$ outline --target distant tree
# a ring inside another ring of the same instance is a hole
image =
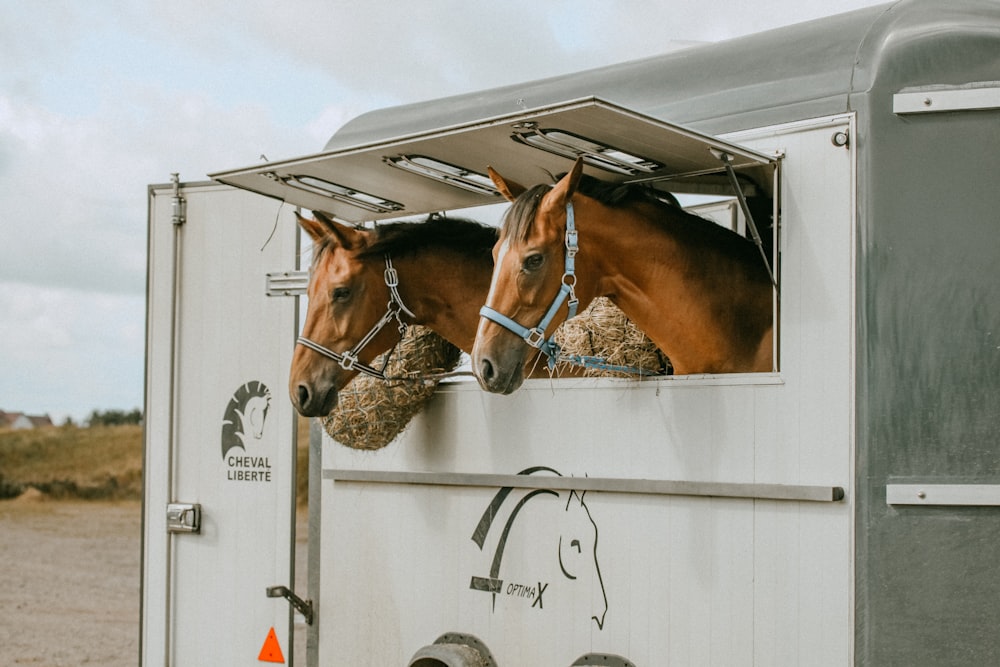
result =
[[[71,416],[67,416],[63,422],[61,427],[68,428],[73,427],[77,425],[75,423]]]
[[[105,411],[93,410],[87,420],[88,426],[114,426],[128,424],[142,424],[142,412],[137,408],[129,412],[118,410],[109,410]]]

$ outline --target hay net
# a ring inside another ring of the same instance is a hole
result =
[[[375,450],[383,448],[395,439],[432,397],[443,374],[453,371],[461,361],[461,351],[436,333],[424,327],[414,325],[409,327],[397,347],[391,352],[376,358],[371,365],[379,369],[385,364],[386,381],[359,374],[340,392],[338,405],[331,414],[321,420],[324,430],[338,443],[354,449]],[[609,299],[602,297],[594,300],[590,307],[578,316],[564,323],[556,333],[555,339],[565,354],[598,357],[613,365],[638,368],[657,374],[670,373],[669,359]],[[586,368],[584,375],[594,377],[638,377],[630,373],[599,368]]]
[[[331,414],[321,420],[324,430],[336,441],[350,448],[372,450],[383,448],[403,431],[434,393],[442,374],[454,370],[460,361],[461,351],[436,333],[424,327],[410,325],[396,349],[376,358],[371,365],[380,369],[385,363],[385,381],[366,375],[357,375],[339,394],[338,405]]]
[[[587,309],[577,317],[564,322],[555,334],[555,340],[564,354],[597,357],[611,365],[636,368],[654,374],[669,374],[671,369],[669,360],[643,332],[616,306],[607,297],[597,297]],[[585,376],[600,377],[637,377],[631,373],[599,368],[587,368],[584,372]]]

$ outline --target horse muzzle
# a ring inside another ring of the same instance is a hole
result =
[[[512,393],[520,387],[524,379],[524,346],[519,344],[520,350],[508,350],[502,354],[492,354],[487,351],[474,351],[473,360],[473,371],[481,387],[488,392],[507,395]]]
[[[291,401],[296,410],[304,417],[325,417],[336,407],[339,395],[336,386],[332,383],[313,383],[306,381],[292,382],[290,384],[289,390]]]

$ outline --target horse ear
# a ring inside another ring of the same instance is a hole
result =
[[[299,226],[312,238],[314,242],[318,242],[326,236],[326,231],[322,224],[317,220],[304,217],[296,211],[295,213]]]
[[[490,166],[488,166],[488,173],[491,179],[501,193],[508,201],[512,202],[527,189],[523,186],[513,181],[509,181],[504,178]]]
[[[354,249],[365,243],[365,232],[337,222],[319,211],[312,211],[316,220],[311,220],[298,215],[299,223],[315,242],[332,238],[342,247],[347,250]]]
[[[582,158],[577,158],[571,170],[555,185],[553,189],[563,201],[564,205],[573,196],[578,186],[582,176],[584,162]]]
[[[578,158],[570,171],[563,176],[544,197],[542,202],[542,206],[548,208],[565,208],[566,204],[570,201],[578,186],[582,176],[583,166],[583,158]]]

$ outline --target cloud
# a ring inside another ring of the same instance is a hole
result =
[[[22,283],[0,282],[0,342],[0,405],[0,409],[50,414],[59,423],[69,416],[80,422],[94,409],[131,409],[142,405],[144,342],[144,300],[142,296],[87,294],[77,290],[50,288]]]
[[[828,14],[826,0],[775,1],[767,6],[734,0],[712,3],[579,0],[509,0],[503,3],[472,3],[465,0],[307,0],[279,3],[262,0],[179,0],[169,3],[128,0],[107,4],[52,0],[6,6],[0,28],[0,214],[0,369],[0,408],[42,411],[58,405],[82,419],[92,408],[130,408],[141,403],[148,183],[165,183],[175,171],[186,181],[204,180],[207,173],[255,164],[262,154],[275,160],[318,152],[344,122],[372,109],[496,87],[653,55],[668,50],[676,40],[715,41]],[[843,0],[837,11],[873,4],[871,0]]]

